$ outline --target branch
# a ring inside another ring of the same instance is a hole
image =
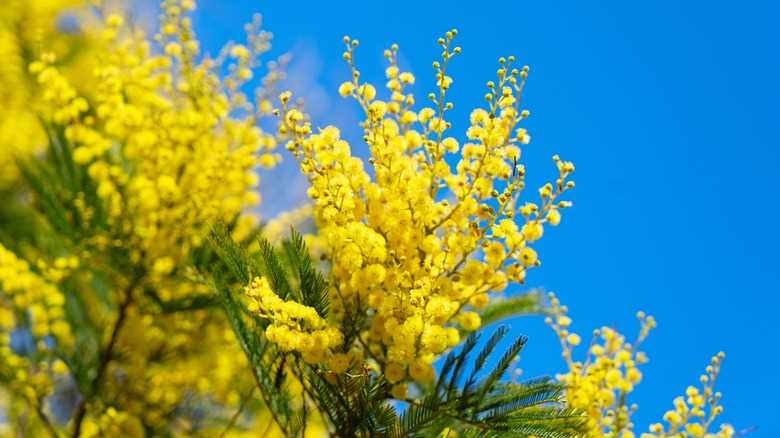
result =
[[[40,402],[37,402],[35,406],[35,410],[39,418],[51,436],[55,438],[60,437],[57,431],[54,427],[52,423],[41,407]]]
[[[256,389],[254,385],[247,394],[242,399],[238,408],[235,412],[230,419],[228,424],[220,435],[220,438],[224,438],[230,430],[234,427],[247,404],[253,396]]]
[[[80,402],[74,415],[74,425],[72,437],[77,438],[80,436],[82,423],[86,414],[88,402],[92,400],[98,392],[102,383],[102,379],[113,356],[115,347],[127,315],[127,310],[132,301],[132,292],[143,279],[143,274],[137,274],[125,290],[125,299],[119,306],[117,318],[113,326],[109,340],[100,357],[96,375],[92,381],[90,386],[89,393],[84,396]]]

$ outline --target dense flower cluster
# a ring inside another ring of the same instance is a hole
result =
[[[571,407],[584,411],[588,418],[589,437],[596,438],[608,437],[635,438],[634,426],[630,419],[631,413],[637,409],[636,405],[628,405],[627,396],[642,379],[638,366],[647,362],[647,356],[638,349],[656,323],[653,317],[639,311],[640,331],[635,341],[627,342],[624,336],[611,328],[605,327],[594,331],[594,336],[584,361],[576,361],[573,356],[573,349],[582,342],[580,336],[569,330],[572,320],[566,314],[568,310],[554,295],[550,293],[551,315],[546,321],[560,338],[563,357],[568,365],[568,372],[557,377],[566,387],[566,401]],[[660,422],[650,426],[650,433],[641,433],[640,438],[731,438],[734,434],[733,427],[723,424],[717,432],[709,432],[710,427],[723,408],[719,403],[721,394],[714,391],[714,383],[725,355],[721,352],[713,358],[704,375],[700,376],[701,390],[693,386],[687,388],[686,397],[677,397],[674,401],[675,409],[666,412],[663,419],[669,424],[666,429]]]
[[[186,436],[197,424],[186,422],[186,415],[172,423],[168,413],[179,410],[195,409],[195,404],[203,400],[228,409],[235,409],[252,386],[251,376],[247,371],[247,361],[234,341],[232,332],[220,316],[206,311],[191,312],[184,314],[154,315],[140,311],[134,307],[129,309],[126,325],[118,342],[119,350],[123,360],[112,363],[108,374],[123,376],[121,379],[107,382],[107,393],[116,394],[115,407],[124,409],[122,413],[141,420],[147,427],[178,430]]]
[[[264,224],[263,229],[263,234],[266,239],[273,243],[278,243],[288,236],[291,228],[300,229],[304,222],[310,219],[312,212],[311,205],[307,204],[281,213]]]
[[[27,65],[30,56],[38,56],[43,49],[57,53],[62,61],[60,65],[65,75],[80,88],[87,86],[82,79],[84,70],[91,67],[89,55],[94,53],[96,42],[85,33],[74,30],[63,32],[59,27],[58,21],[65,12],[83,12],[84,0],[7,0],[0,9],[0,58],[4,59],[0,67],[0,146],[0,189],[17,180],[18,173],[14,161],[41,151],[46,143],[45,134],[34,110],[35,103],[41,99],[40,92],[27,72]]]
[[[332,349],[340,345],[343,341],[343,337],[337,328],[327,326],[327,321],[320,316],[314,308],[290,300],[286,301],[281,299],[272,289],[267,279],[263,277],[256,277],[245,290],[245,294],[250,299],[249,310],[270,321],[270,325],[265,329],[265,334],[268,339],[276,344],[285,352],[294,351],[300,352],[305,361],[312,363],[322,362],[331,356]]]
[[[73,156],[77,164],[85,167],[97,184],[97,193],[104,201],[108,218],[114,232],[111,236],[96,236],[93,244],[98,246],[118,243],[132,249],[132,258],[143,261],[148,270],[160,275],[171,273],[190,249],[201,244],[206,227],[216,219],[231,221],[246,207],[258,203],[256,165],[273,166],[278,158],[273,152],[277,140],[257,127],[259,118],[270,111],[268,101],[263,100],[255,107],[239,89],[252,75],[246,72],[257,66],[259,55],[269,48],[269,35],[259,30],[259,21],[249,27],[249,45],[230,45],[220,58],[197,61],[199,47],[186,12],[193,2],[165,1],[161,32],[155,37],[164,52],[157,55],[140,31],[124,27],[122,15],[111,14],[106,17],[103,36],[112,50],[105,53],[93,76],[97,88],[92,99],[82,97],[53,63],[55,59],[50,53],[29,67],[40,82],[49,120],[64,126],[67,139],[76,146]],[[264,83],[269,86],[279,78],[279,72],[272,68]],[[217,71],[226,63],[232,73],[222,81]],[[82,216],[89,218],[96,213],[85,206]],[[121,241],[106,241],[108,237]]]
[[[258,17],[247,27],[248,43],[227,45],[215,59],[201,56],[188,13],[195,7],[192,1],[165,0],[162,5],[161,29],[151,43],[142,32],[126,24],[125,14],[96,7],[99,25],[89,28],[89,36],[96,41],[96,63],[79,62],[86,71],[74,78],[56,47],[41,45],[41,50],[29,51],[37,60],[20,60],[20,67],[39,94],[37,100],[24,103],[25,110],[41,118],[56,131],[61,129],[72,150],[72,158],[95,183],[100,206],[89,202],[90,193],[78,193],[66,202],[73,207],[67,218],[100,225],[103,216],[107,226],[96,226],[66,250],[78,255],[84,270],[73,277],[83,311],[98,331],[96,351],[102,354],[98,384],[106,399],[102,400],[88,392],[80,394],[82,406],[64,401],[61,408],[69,415],[74,408],[90,410],[80,425],[82,434],[111,435],[116,426],[134,431],[139,420],[145,430],[171,429],[172,419],[181,419],[172,428],[181,432],[212,426],[185,422],[195,416],[194,400],[207,400],[223,409],[236,410],[252,385],[246,361],[221,313],[206,309],[184,313],[160,311],[160,304],[193,295],[206,296],[210,290],[186,269],[187,257],[200,245],[215,221],[235,222],[235,236],[248,235],[257,223],[242,211],[259,202],[257,166],[274,166],[276,138],[260,130],[261,119],[273,112],[266,94],[282,76],[278,64],[272,62],[253,101],[241,91],[259,65],[259,56],[270,48],[270,34],[261,31]],[[58,346],[71,344],[73,340],[59,339],[70,326],[63,320],[62,293],[54,286],[25,286],[29,277],[17,273],[24,262],[13,258],[15,265],[3,266],[10,282],[0,287],[2,300],[15,304],[14,312],[3,311],[3,337],[25,339],[23,328],[30,325],[37,350],[53,329]],[[43,259],[35,266],[43,279],[57,281],[80,268],[74,258],[52,259],[41,253]],[[56,369],[63,385],[80,371],[50,358],[34,367],[42,375]],[[49,381],[25,391],[37,401],[60,397],[68,387],[56,387]],[[131,268],[111,266],[110,254],[128,254]],[[10,380],[25,388],[31,379],[21,373]],[[11,264],[12,253],[3,250],[2,261]],[[17,356],[10,357],[6,363],[24,365]],[[85,79],[93,86],[83,91],[80,85]],[[55,302],[60,308],[44,307]]]
[[[9,389],[37,408],[42,402],[41,394],[46,394],[50,392],[57,377],[68,373],[68,368],[58,357],[57,351],[70,351],[74,343],[73,335],[65,318],[65,298],[58,288],[33,272],[28,264],[0,244],[0,381],[10,382]]]
[[[378,100],[375,86],[362,81],[353,61],[357,41],[347,38],[344,56],[351,68],[352,80],[340,85],[340,95],[353,97],[365,112],[362,135],[370,150],[370,173],[335,126],[327,126],[314,134],[301,111],[288,106],[289,94],[282,94],[284,132],[292,137],[286,147],[294,154],[311,183],[309,194],[314,203],[314,218],[332,261],[333,300],[337,320],[347,314],[368,314],[360,339],[365,354],[379,363],[390,382],[401,382],[409,378],[425,382],[434,376],[431,363],[436,356],[461,341],[458,327],[471,332],[481,326],[477,310],[489,302],[488,292],[502,291],[510,282],[523,282],[527,270],[540,264],[532,243],[542,237],[545,225],[558,225],[561,210],[571,204],[558,198],[575,184],[565,179],[575,170],[573,164],[554,157],[560,176],[539,190],[541,202],[518,204],[518,196],[524,187],[524,168],[519,162],[522,145],[530,143],[529,133],[518,125],[530,114],[519,105],[529,67],[515,68],[515,58],[500,59],[497,82],[488,82],[487,107],[473,110],[464,144],[449,134],[448,112],[454,106],[445,99],[453,80],[447,73],[448,64],[462,49],[453,46],[454,30],[438,41],[443,50],[442,61],[434,63],[438,90],[428,96],[433,106],[416,110],[414,95],[408,91],[416,77],[398,69],[396,45],[386,51],[389,100]],[[453,169],[448,160],[458,159]]]
[[[86,438],[95,438],[103,436],[114,436],[137,437],[144,436],[143,425],[135,418],[124,412],[119,412],[112,408],[108,408],[100,417],[93,421],[86,422],[81,435]]]

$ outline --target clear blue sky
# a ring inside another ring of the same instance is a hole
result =
[[[451,27],[458,27],[463,54],[453,65],[453,99],[461,120],[478,103],[499,56],[513,54],[532,67],[525,102],[533,114],[530,124],[534,141],[525,152],[531,186],[554,175],[549,158],[554,152],[577,163],[575,208],[566,214],[559,229],[549,230],[539,247],[545,265],[529,276],[529,284],[555,291],[571,308],[576,330],[584,334],[605,323],[633,335],[636,329],[635,310],[643,309],[657,317],[659,326],[645,346],[652,360],[633,399],[641,406],[635,419],[642,430],[671,406],[671,400],[695,381],[712,354],[725,349],[727,356],[720,384],[727,410],[723,417],[739,429],[757,426],[754,437],[780,437],[775,319],[780,302],[777,248],[780,243],[776,181],[780,162],[777,103],[780,99],[778,51],[780,8],[772,2],[678,1],[625,2],[521,2],[438,2],[297,1],[201,0],[196,28],[211,52],[227,39],[241,39],[241,26],[254,10],[264,14],[266,27],[275,33],[275,54],[290,50],[298,57],[291,68],[298,93],[320,102],[312,106],[316,124],[355,122],[355,107],[335,97],[335,87],[349,75],[340,57],[344,33],[361,40],[359,60],[365,75],[381,83],[382,49],[396,41],[401,47],[403,64],[418,75],[418,96],[422,98],[432,87],[430,63],[438,53],[434,39]],[[554,337],[537,317],[512,322],[513,332],[531,336],[521,362],[527,376],[559,371],[561,364]],[[273,194],[283,174],[265,180],[268,205],[298,198]]]

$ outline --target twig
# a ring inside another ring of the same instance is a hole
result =
[[[224,438],[229,431],[234,427],[240,416],[246,406],[247,402],[253,397],[256,387],[254,385],[247,394],[243,397],[239,406],[235,413],[232,416],[229,422],[223,431],[220,435],[220,438]]]
[[[52,437],[58,438],[59,436],[57,431],[54,427],[50,420],[43,410],[39,401],[35,406],[35,410],[37,414],[44,426]]]
[[[280,429],[283,433],[286,432],[286,427],[272,407],[272,403],[263,389],[263,386],[261,382],[261,379],[254,365],[250,364],[250,367],[257,386],[260,390],[260,393],[264,403],[268,409],[274,422],[278,425]]]
[[[113,357],[115,346],[127,315],[127,310],[132,301],[132,292],[143,279],[143,275],[138,273],[133,279],[125,291],[125,299],[119,306],[117,318],[113,326],[108,343],[101,354],[96,374],[90,385],[89,393],[84,395],[77,408],[74,418],[74,423],[72,437],[77,438],[80,436],[82,423],[86,414],[87,406],[88,402],[96,395],[101,386],[103,377],[109,364]]]

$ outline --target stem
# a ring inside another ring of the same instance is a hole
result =
[[[251,371],[258,389],[263,400],[274,422],[278,425],[280,430],[284,433],[286,433],[286,423],[283,423],[277,414],[272,405],[270,400],[264,390],[264,386],[255,366],[250,364]]]
[[[249,392],[245,396],[242,400],[236,412],[234,413],[226,427],[220,435],[220,438],[225,437],[230,430],[234,427],[238,420],[246,405],[251,399],[254,394],[256,388],[254,385]]]
[[[81,432],[81,428],[86,412],[88,403],[93,399],[98,392],[102,383],[102,379],[113,356],[118,338],[127,316],[127,310],[132,301],[132,292],[143,279],[143,274],[137,274],[125,290],[125,299],[119,306],[117,318],[113,326],[109,340],[100,357],[96,375],[91,382],[89,391],[81,400],[74,415],[74,425],[71,437],[78,438]]]
[[[305,376],[303,375],[303,371],[297,358],[295,362],[300,374],[300,380],[301,384],[304,389],[304,392],[301,397],[302,407],[302,428],[300,432],[301,438],[305,438],[306,434],[306,428],[308,420],[308,414],[306,398],[305,383]]]
[[[268,436],[271,429],[271,427],[274,423],[273,421],[269,421],[266,427],[261,435],[258,436],[264,436],[262,437]]]
[[[48,417],[43,410],[39,401],[35,406],[35,410],[39,418],[50,435],[55,438],[59,437],[59,435]]]

